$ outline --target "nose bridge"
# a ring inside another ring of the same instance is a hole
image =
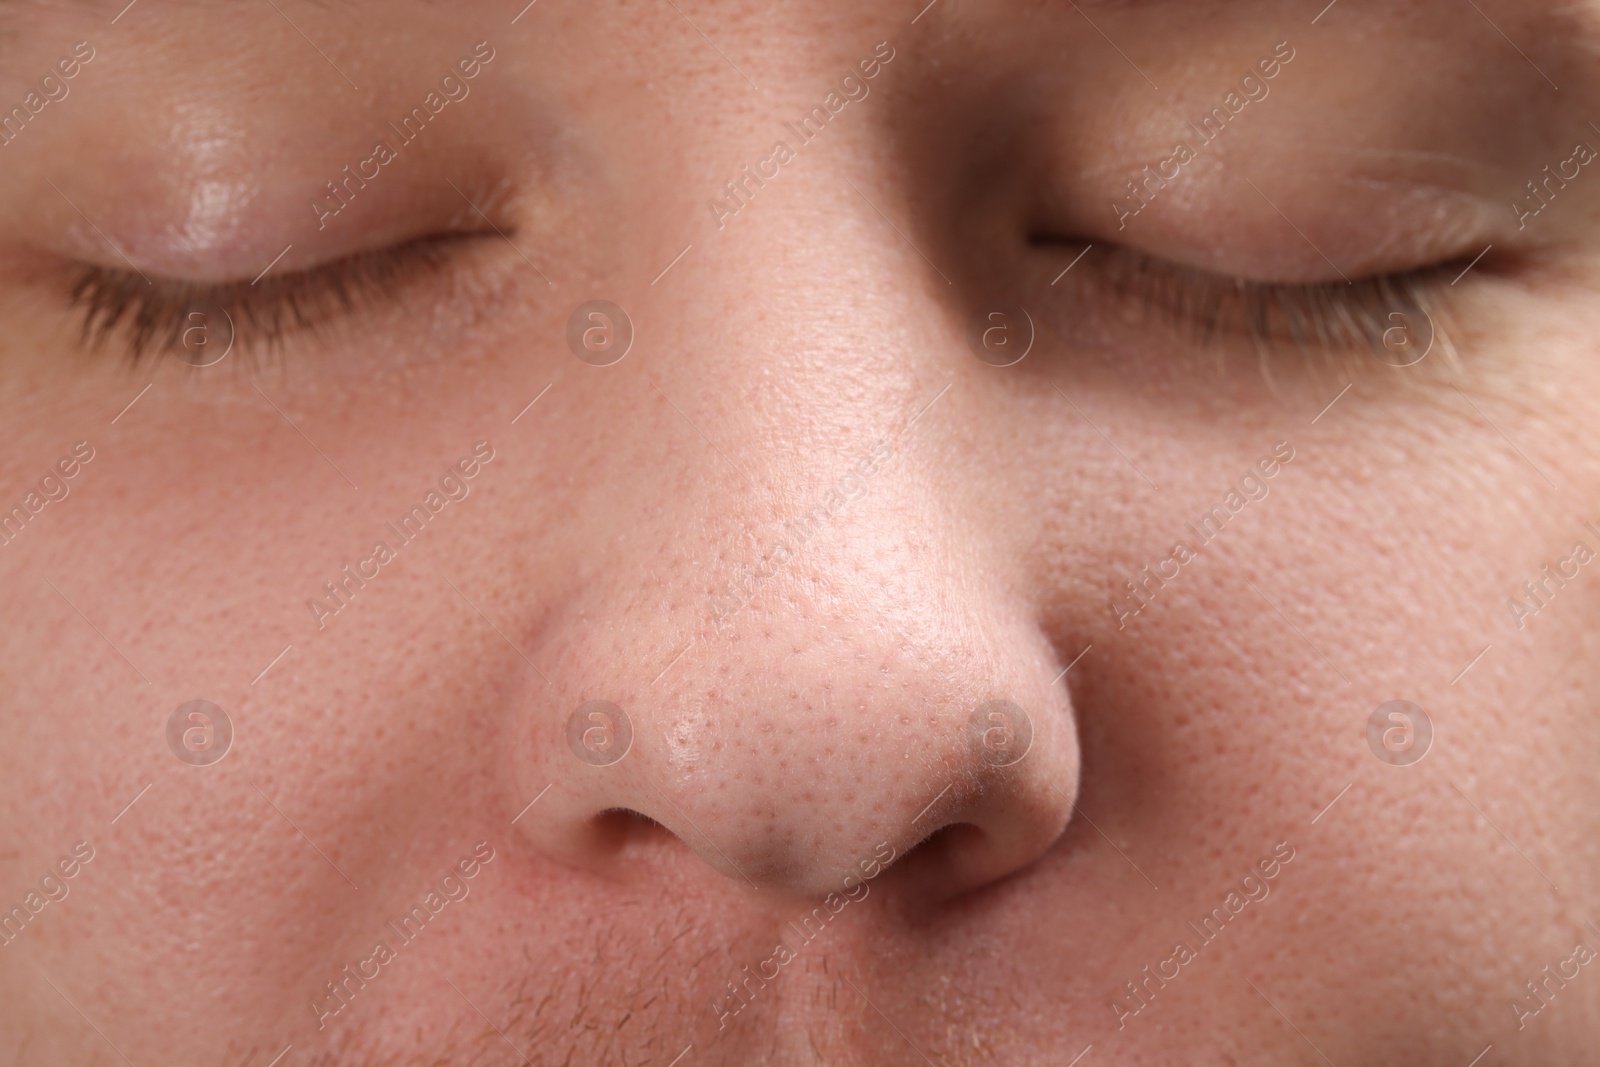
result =
[[[851,356],[878,355],[873,376],[851,375],[849,392],[867,403],[913,374],[935,372],[951,329],[944,320],[956,294],[952,272],[942,270],[921,251],[942,243],[937,227],[928,230],[907,198],[912,189],[884,123],[895,101],[886,94],[869,94],[829,117],[826,127],[787,120],[788,113],[832,92],[828,84],[805,81],[783,95],[795,106],[776,104],[742,113],[733,132],[723,126],[685,130],[696,164],[676,180],[671,203],[688,205],[682,259],[649,286],[659,325],[671,331],[670,343],[696,347],[710,367],[726,361],[825,371],[829,388],[838,393],[841,347]],[[679,251],[674,247],[659,250],[663,260]],[[765,166],[775,156],[787,162]]]
[[[704,492],[729,492],[707,505],[737,519],[730,535],[767,536],[762,524],[777,523],[787,537],[770,539],[779,557],[845,512],[866,494],[883,498],[885,486],[916,475],[906,434],[914,418],[952,383],[959,331],[948,322],[951,297],[944,284],[877,209],[848,185],[836,157],[855,158],[842,151],[764,195],[690,251],[646,305],[653,344],[667,356],[651,387],[673,409],[671,428],[709,446]],[[936,500],[902,499],[933,519]],[[887,191],[878,198],[886,210],[899,212]],[[747,565],[762,570],[763,552]]]

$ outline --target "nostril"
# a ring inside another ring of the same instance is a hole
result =
[[[570,718],[565,746],[554,728],[530,732],[529,758],[515,799],[529,795],[539,802],[516,823],[534,847],[556,862],[618,884],[714,874],[759,893],[818,898],[851,893],[884,873],[896,899],[915,904],[952,902],[1024,869],[1051,851],[1068,822],[1078,780],[1077,740],[1063,686],[1033,695],[1022,686],[989,683],[975,707],[965,691],[978,683],[961,679],[959,694],[906,676],[904,686],[850,676],[843,696],[819,684],[814,701],[802,685],[778,697],[753,662],[749,707],[711,688],[661,696],[671,706],[629,731],[620,705]],[[607,752],[628,751],[605,763],[582,756],[590,733],[612,739]],[[864,637],[853,635],[838,644],[853,651],[841,664],[856,665]],[[1021,693],[1025,703],[987,696],[996,690]],[[793,648],[803,650],[813,638],[795,636]],[[690,680],[680,684],[711,685],[711,676]]]
[[[635,810],[619,807],[605,810],[592,817],[592,827],[595,837],[609,852],[618,852],[631,847],[670,840],[676,840],[676,835],[661,823]]]
[[[943,826],[925,838],[907,853],[907,859],[924,855],[929,860],[943,861],[957,857],[963,852],[980,845],[987,839],[987,834],[977,825],[967,822],[958,822]]]
[[[961,869],[967,865],[974,856],[984,853],[991,847],[989,836],[981,827],[969,822],[956,822],[941,827],[924,838],[895,861],[892,867],[903,877],[924,885],[932,884],[939,872]]]

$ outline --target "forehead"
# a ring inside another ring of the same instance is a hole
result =
[[[1467,10],[1456,0],[1398,0],[1380,5],[1361,4],[1358,0],[1315,0],[1310,4],[1277,0],[916,0],[916,22],[937,5],[964,23],[1051,30],[1100,36],[1113,47],[1137,49],[1141,39],[1170,39],[1202,26],[1214,34],[1217,24],[1258,23],[1265,32],[1324,32],[1336,21],[1347,31],[1370,32],[1381,26],[1426,25],[1426,39],[1473,41],[1527,57],[1546,49],[1579,47],[1600,55],[1600,0],[1483,0]],[[211,20],[256,17],[265,9],[241,0],[0,0],[0,46],[38,34],[83,33],[97,25],[140,34],[182,32],[168,21],[173,15]],[[788,8],[752,0],[701,2],[677,11],[699,29],[714,30],[712,37],[743,32],[776,40],[823,35],[854,22],[905,22],[901,0],[823,0],[809,4],[804,18]],[[507,5],[493,0],[272,0],[271,8],[297,31],[299,18],[351,18],[373,36],[340,42],[344,47],[382,49],[406,34],[410,18],[419,18],[417,33],[442,16],[465,21],[501,22]],[[542,0],[545,9],[557,8],[558,17],[544,19],[545,32],[571,15],[586,20],[600,12],[554,0]],[[625,24],[646,24],[642,5],[619,5]],[[241,41],[247,54],[264,50],[254,37],[246,34]],[[1020,64],[1039,62],[1037,51],[1017,55]],[[521,15],[540,1],[509,6]],[[1047,36],[1034,43],[1048,45],[1057,38]]]
[[[1544,74],[1565,55],[1582,52],[1581,63],[1600,55],[1600,0],[1400,0],[1375,6],[1355,0],[1034,0],[848,0],[813,0],[803,12],[761,0],[698,0],[661,11],[670,22],[680,17],[709,42],[739,40],[780,51],[801,40],[823,46],[864,26],[926,28],[915,24],[931,13],[964,26],[968,32],[944,35],[935,47],[949,56],[982,55],[984,64],[995,65],[991,45],[1003,43],[1000,67],[1063,74],[1055,50],[1082,36],[1128,58],[1152,49],[1172,69],[1192,64],[1225,47],[1225,39],[1252,32],[1325,36],[1333,47],[1372,45],[1372,52],[1401,52],[1410,41],[1422,69],[1430,51],[1470,49],[1498,67],[1525,62]],[[276,32],[310,40],[328,32],[337,48],[382,62],[403,47],[427,48],[443,26],[479,24],[485,32],[506,24],[508,10],[521,18],[537,6],[539,15],[515,29],[527,48],[559,47],[562,40],[591,33],[629,39],[620,72],[641,66],[664,47],[648,3],[595,6],[558,0],[504,3],[493,0],[271,0],[263,6],[243,0],[0,0],[0,50],[58,47],[60,38],[91,39],[96,27],[125,36],[130,48],[191,55],[195,33],[227,31],[227,49],[242,59],[240,76],[250,77],[251,59],[271,53]],[[587,47],[561,61],[575,71],[617,62]],[[264,36],[262,19],[276,25]]]
[[[1074,19],[1103,15],[1168,17],[1177,11],[1193,14],[1247,11],[1314,23],[1340,5],[1360,6],[1359,18],[1377,21],[1437,8],[1459,13],[1461,5],[1450,0],[1398,0],[1378,6],[1359,5],[1358,0],[1326,0],[1325,4],[1284,3],[1280,0],[1071,0],[1041,3],[976,2],[972,0],[930,0],[918,15],[939,3],[958,9],[964,16],[981,18],[987,13],[1013,18],[1020,14],[1031,20]],[[108,22],[137,5],[170,10],[178,7],[221,15],[246,6],[241,0],[0,0],[0,20],[14,20],[23,16],[105,18]],[[507,5],[492,0],[458,0],[444,5],[435,0],[282,0],[281,7],[289,12],[299,8],[368,13],[403,19],[410,10],[436,9],[464,15],[497,14]],[[1524,19],[1550,16],[1595,17],[1600,11],[1600,0],[1519,0],[1515,3],[1473,4],[1479,21],[1500,11]],[[874,15],[898,15],[905,5],[887,0],[824,0],[808,6]],[[763,14],[768,6],[752,0],[735,0],[714,5],[723,17]],[[768,27],[781,28],[788,20],[782,17],[766,19]]]

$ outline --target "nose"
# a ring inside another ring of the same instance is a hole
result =
[[[676,505],[658,507],[670,535],[650,525],[628,529],[627,549],[594,568],[535,656],[550,664],[549,683],[531,688],[520,744],[519,797],[540,796],[538,809],[516,823],[536,848],[561,861],[621,878],[637,877],[634,848],[664,836],[638,828],[658,823],[722,875],[748,886],[821,898],[894,866],[895,882],[933,900],[968,892],[1029,865],[1055,842],[1069,818],[1080,772],[1077,738],[1059,650],[1038,625],[1024,584],[973,529],[964,510],[941,499],[936,472],[915,445],[882,443],[863,447],[844,472],[789,486],[763,522],[738,505],[748,487],[675,494]],[[784,477],[740,455],[759,484]],[[727,528],[738,523],[763,531],[751,539]]]
[[[814,896],[840,891],[894,863],[920,892],[941,898],[971,890],[1028,865],[1050,846],[1066,824],[1077,785],[1077,746],[1064,686],[1050,686],[1051,652],[1036,636],[963,608],[931,584],[971,597],[971,584],[930,567],[899,587],[942,616],[942,626],[915,638],[879,617],[877,606],[845,596],[830,607],[787,611],[798,595],[773,593],[774,607],[750,605],[740,634],[704,631],[667,670],[671,683],[564,691],[539,718],[546,727],[532,742],[551,787],[537,816],[523,827],[544,851],[580,866],[619,873],[628,814],[662,825],[722,875],[749,885]]]
[[[659,306],[651,323],[660,350],[696,349],[667,376],[639,359],[598,389],[569,401],[597,425],[630,426],[635,436],[673,444],[619,459],[622,448],[586,446],[593,500],[576,506],[586,516],[620,516],[584,539],[583,588],[559,615],[585,623],[549,626],[550,681],[532,692],[517,777],[522,798],[545,790],[537,811],[516,823],[535,847],[562,861],[626,878],[639,815],[669,831],[713,870],[743,885],[820,897],[893,865],[898,882],[939,899],[973,890],[1029,866],[1059,837],[1072,811],[1080,762],[1069,693],[1057,680],[1065,657],[1042,630],[1014,535],[988,498],[963,489],[946,458],[952,425],[980,425],[985,365],[967,352],[962,325],[911,285],[863,301],[859,276],[902,277],[917,264],[854,193],[798,189],[792,215],[779,202],[745,217],[706,258],[682,264],[673,284],[709,299]],[[911,418],[938,390],[925,383],[953,382],[937,429]],[[848,279],[806,263],[820,247],[859,267]],[[832,197],[839,210],[828,228],[805,205]],[[895,366],[861,348],[862,336],[906,357]],[[740,338],[729,352],[695,343],[704,337]]]
[[[785,611],[796,596],[773,596],[785,608],[752,606],[739,636],[708,632],[697,638],[658,686],[636,684],[622,692],[595,687],[563,693],[539,716],[546,729],[531,741],[551,785],[535,817],[518,823],[543,850],[570,863],[623,876],[627,815],[639,815],[667,829],[717,872],[752,887],[815,896],[844,891],[892,864],[919,893],[941,899],[976,888],[1028,865],[1051,845],[1067,821],[1076,787],[1077,749],[1065,688],[1050,685],[1050,651],[1029,635],[991,619],[945,617],[945,625],[917,640],[885,623],[870,603],[837,603],[828,610]],[[926,585],[939,580],[968,596],[971,586],[929,568],[910,586],[934,612],[960,610]]]

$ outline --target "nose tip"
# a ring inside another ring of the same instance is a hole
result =
[[[690,670],[676,693],[661,698],[633,692],[616,701],[593,698],[569,704],[564,736],[544,738],[552,789],[537,818],[518,823],[539,848],[571,864],[627,878],[625,812],[665,828],[713,870],[750,887],[816,897],[843,892],[895,865],[897,882],[925,898],[941,900],[976,889],[1029,865],[1056,841],[1068,819],[1078,776],[1076,737],[1064,688],[1010,679],[1003,689],[960,695],[886,663],[870,677],[835,675],[824,684],[767,684],[758,692],[725,693],[696,685],[703,675]],[[931,676],[951,678],[952,670],[932,668]]]

